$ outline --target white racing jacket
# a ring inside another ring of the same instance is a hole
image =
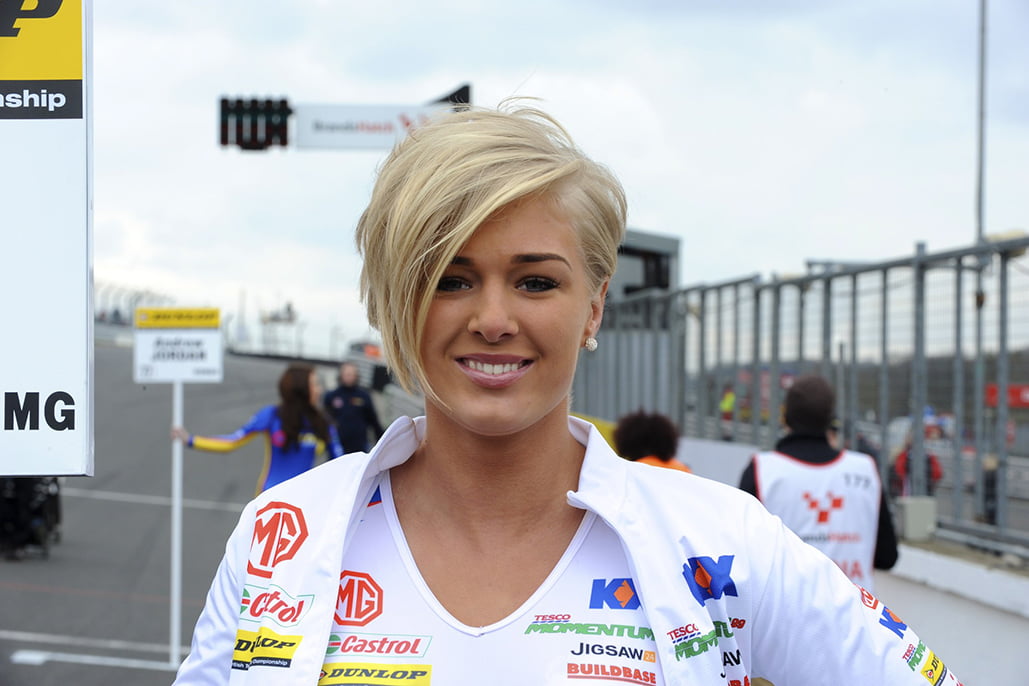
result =
[[[957,679],[903,621],[874,596],[853,584],[831,560],[799,539],[748,493],[693,475],[636,464],[617,457],[594,426],[569,417],[570,430],[587,448],[577,491],[568,493],[569,504],[598,514],[620,536],[656,645],[665,684],[747,686],[754,677],[763,677],[777,686],[857,683],[923,686],[957,685]],[[190,654],[179,669],[176,685],[251,684],[318,684],[340,593],[343,556],[382,472],[407,460],[419,444],[425,420],[402,417],[393,423],[371,452],[334,460],[264,492],[246,507],[229,542],[194,632]],[[369,683],[394,684],[388,673]],[[396,673],[396,683],[419,684]],[[502,678],[491,674],[490,683],[503,684]]]

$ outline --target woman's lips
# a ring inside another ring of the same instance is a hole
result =
[[[459,366],[469,379],[478,385],[488,388],[501,388],[511,385],[523,376],[531,366],[531,361],[519,358],[495,359],[487,359],[466,357],[458,359]]]

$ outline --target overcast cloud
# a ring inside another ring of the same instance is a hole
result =
[[[807,258],[879,261],[912,253],[916,241],[927,241],[929,252],[971,244],[975,237],[978,2],[971,0],[702,1],[530,0],[519,2],[389,0],[373,3],[327,0],[284,3],[102,0],[94,8],[95,273],[98,282],[166,293],[182,305],[213,305],[235,314],[244,298],[251,327],[258,312],[292,302],[305,324],[308,351],[326,347],[332,326],[347,340],[368,332],[356,292],[359,267],[352,234],[384,152],[276,150],[258,153],[218,148],[217,107],[220,96],[288,97],[291,103],[423,104],[470,82],[474,104],[493,105],[512,94],[539,97],[591,156],[612,168],[628,190],[630,227],[681,238],[681,286],[747,275],[801,272]],[[1029,2],[993,0],[989,4],[985,232],[1029,230]]]

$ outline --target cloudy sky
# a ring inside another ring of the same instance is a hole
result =
[[[470,82],[474,104],[493,105],[513,94],[538,97],[594,158],[610,166],[628,190],[630,227],[681,238],[681,285],[723,281],[757,272],[766,276],[802,272],[808,258],[879,261],[911,254],[917,241],[926,241],[930,252],[971,244],[976,235],[978,1],[968,0],[530,0],[518,3],[483,0],[379,0],[297,0],[288,3],[98,0],[93,13],[95,196],[94,261],[100,308],[122,287],[168,294],[180,305],[213,305],[236,317],[242,303],[254,339],[258,313],[292,303],[304,324],[307,351],[327,350],[332,335],[343,341],[368,333],[356,291],[359,268],[352,233],[385,152],[278,149],[258,153],[218,147],[218,99],[223,96],[287,97],[291,103],[422,105]],[[1029,4],[1023,0],[989,0],[984,232],[1029,230]]]

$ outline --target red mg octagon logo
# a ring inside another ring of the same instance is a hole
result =
[[[257,513],[248,563],[248,572],[260,577],[271,578],[274,566],[295,556],[308,536],[307,525],[301,510],[290,504],[276,501],[268,504]]]
[[[345,570],[341,574],[335,618],[337,624],[344,626],[364,626],[380,615],[383,610],[382,598],[383,592],[381,588],[369,574]]]

